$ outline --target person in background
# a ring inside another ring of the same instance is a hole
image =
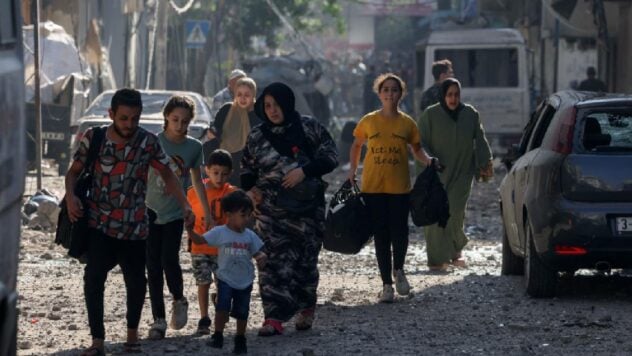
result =
[[[190,248],[193,274],[198,288],[198,300],[200,311],[197,333],[203,335],[210,333],[211,320],[209,316],[209,291],[215,275],[216,285],[217,284],[218,253],[217,248],[209,246],[205,243],[200,245],[192,241]],[[227,182],[231,174],[232,164],[231,154],[224,150],[218,149],[205,158],[205,171],[207,178],[203,180],[206,196],[211,213],[213,226],[218,226],[226,223],[226,219],[221,206],[221,199],[228,194],[238,189]],[[193,229],[195,233],[202,235],[209,230],[203,218],[204,206],[205,202],[201,201],[194,189],[190,188],[187,193],[187,199],[196,217]]]
[[[422,147],[418,128],[414,120],[399,109],[399,105],[406,92],[406,86],[403,80],[391,72],[377,76],[374,82],[374,90],[383,105],[379,110],[366,114],[359,122],[353,133],[355,138],[350,150],[350,169],[348,180],[354,182],[362,148],[366,143],[367,147],[361,183],[361,191],[371,215],[377,261],[383,286],[378,294],[378,301],[389,304],[394,301],[393,278],[398,295],[409,295],[410,286],[405,276],[404,265],[408,244],[408,232],[409,198],[411,187],[408,159],[409,146],[411,148],[414,158],[426,165],[433,164],[433,160]]]
[[[434,84],[423,92],[420,102],[420,113],[424,112],[429,106],[439,102],[441,98],[440,95],[440,89],[441,83],[446,79],[454,76],[454,74],[451,60],[443,59],[433,62],[432,67],[432,73],[435,80]]]
[[[234,100],[223,105],[215,117],[214,124],[214,132],[219,141],[219,148],[226,150],[231,153],[233,164],[232,174],[228,181],[232,184],[236,186],[240,184],[241,162],[246,141],[251,129],[262,122],[255,112],[254,109],[256,90],[256,84],[253,79],[246,77],[242,77],[235,83],[234,96]]]
[[[225,103],[232,102],[234,99],[235,85],[237,81],[241,78],[246,77],[246,73],[240,69],[235,69],[229,74],[226,87],[222,89],[213,96],[211,103],[211,113],[212,117],[215,117],[220,109]]]
[[[577,89],[581,91],[604,92],[608,92],[607,87],[605,83],[596,77],[596,70],[594,66],[589,66],[586,71],[587,79],[581,81]]]
[[[459,267],[465,267],[465,261],[462,256],[462,251],[468,240],[463,230],[466,207],[474,177],[478,175],[483,180],[488,180],[493,176],[492,155],[478,112],[470,105],[461,103],[460,98],[461,87],[459,81],[453,78],[448,78],[440,85],[441,101],[425,110],[419,120],[419,127],[426,149],[440,160],[444,168],[438,175],[448,195],[450,217],[444,229],[435,224],[424,228],[429,269],[436,271],[447,271],[449,264]]]
[[[150,219],[149,232],[146,247],[146,258],[148,282],[152,312],[154,321],[149,330],[149,339],[164,339],[167,327],[163,290],[165,279],[173,300],[169,326],[177,331],[187,324],[188,301],[184,296],[182,271],[179,260],[179,254],[184,226],[183,213],[175,198],[165,190],[165,183],[154,169],[150,169],[149,174],[146,203]],[[179,179],[181,192],[192,185],[204,208],[199,212],[207,225],[212,222],[200,173],[200,167],[203,162],[201,142],[187,135],[189,125],[195,115],[195,102],[187,96],[172,96],[163,108],[164,130],[157,136],[169,159],[171,168]]]
[[[222,348],[224,341],[223,332],[230,315],[237,319],[233,354],[247,354],[247,347],[245,334],[247,325],[252,288],[255,275],[252,261],[254,257],[260,270],[266,262],[266,254],[262,251],[263,243],[259,237],[251,230],[246,227],[254,209],[252,201],[245,192],[238,190],[227,195],[221,199],[222,210],[226,217],[226,224],[215,227],[202,235],[195,232],[191,225],[187,226],[188,237],[198,244],[206,244],[219,248],[217,278],[218,291],[216,308],[214,333],[211,337],[210,346],[214,348]]]
[[[242,188],[247,191],[255,204],[256,222],[255,230],[263,239],[268,260],[259,273],[259,285],[265,320],[259,331],[260,336],[280,335],[283,331],[283,324],[297,314],[294,327],[298,330],[307,330],[311,328],[315,317],[319,277],[318,260],[324,234],[325,208],[324,191],[313,191],[314,199],[300,202],[309,207],[308,211],[297,212],[286,207],[277,199],[280,194],[290,192],[298,185],[317,181],[324,185],[320,178],[334,169],[338,165],[336,145],[327,130],[314,118],[301,116],[295,109],[295,99],[293,91],[284,83],[272,83],[264,89],[255,104],[255,111],[264,122],[253,129],[247,140],[242,163]]]
[[[124,345],[125,352],[142,352],[138,336],[138,329],[146,292],[145,261],[146,248],[145,243],[149,232],[145,202],[149,167],[155,169],[165,182],[166,190],[175,196],[185,221],[191,223],[194,218],[178,179],[169,167],[169,161],[163,150],[157,137],[139,126],[142,105],[141,94],[137,90],[124,88],[119,90],[113,95],[108,113],[113,122],[107,127],[104,140],[99,149],[94,168],[94,176],[90,190],[91,194],[87,206],[82,206],[81,201],[73,193],[78,178],[84,167],[95,128],[88,129],[82,137],[65,180],[66,202],[70,220],[74,222],[84,214],[88,214],[88,222],[91,232],[87,237],[90,242],[87,253],[87,262],[84,275],[84,293],[93,345],[81,352],[81,356],[105,355],[104,342],[105,335],[104,320],[104,291],[108,273],[118,264],[121,268],[127,294],[127,340]]]

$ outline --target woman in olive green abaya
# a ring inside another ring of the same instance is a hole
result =
[[[445,229],[435,224],[424,228],[427,249],[428,265],[431,270],[444,270],[451,264],[462,267],[466,265],[461,253],[468,240],[463,230],[465,211],[473,180],[477,173],[487,178],[492,174],[491,163],[492,154],[477,111],[471,106],[460,102],[461,85],[457,79],[448,78],[441,85],[441,98],[440,102],[428,108],[421,116],[418,124],[422,139],[429,154],[438,158],[444,167],[439,176],[448,194],[450,217]]]

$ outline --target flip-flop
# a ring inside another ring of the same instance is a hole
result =
[[[297,315],[295,323],[295,329],[299,331],[302,331],[311,329],[314,321],[314,310],[313,308],[309,308],[302,311]]]
[[[80,355],[81,356],[105,356],[105,353],[103,348],[100,348],[95,346],[91,346],[83,351]]]
[[[138,342],[127,342],[123,344],[125,354],[126,353],[142,353],[142,351],[141,344]]]

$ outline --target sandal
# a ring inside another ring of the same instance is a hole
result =
[[[314,319],[314,308],[308,308],[310,309],[305,309],[298,314],[296,318],[295,325],[295,329],[299,331],[302,331],[311,329]]]
[[[466,266],[466,261],[462,258],[456,258],[451,261],[451,264],[456,267],[465,268]]]
[[[126,353],[142,353],[141,344],[138,342],[127,342],[123,344],[125,354]]]
[[[258,336],[266,337],[269,336],[281,335],[283,332],[283,328],[282,323],[276,320],[268,319],[266,320],[265,320],[262,326],[259,330],[258,332]]]
[[[90,347],[84,350],[80,355],[81,356],[105,356],[105,353],[104,349],[96,346],[90,346]]]

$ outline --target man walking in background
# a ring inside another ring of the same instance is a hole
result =
[[[608,92],[607,87],[605,83],[596,77],[596,69],[592,66],[588,66],[586,73],[588,78],[582,81],[578,86],[578,90],[582,91],[603,92]]]
[[[242,70],[238,69],[234,69],[229,75],[228,79],[227,86],[214,95],[212,99],[211,112],[213,119],[219,110],[225,103],[232,102],[234,99],[234,94],[235,86],[237,82],[240,78],[246,77],[246,73]]]
[[[451,60],[446,59],[435,61],[432,65],[432,72],[435,82],[432,86],[424,91],[421,98],[420,105],[420,114],[428,107],[440,101],[440,88],[441,84],[445,79],[453,77],[454,75],[453,69]]]

